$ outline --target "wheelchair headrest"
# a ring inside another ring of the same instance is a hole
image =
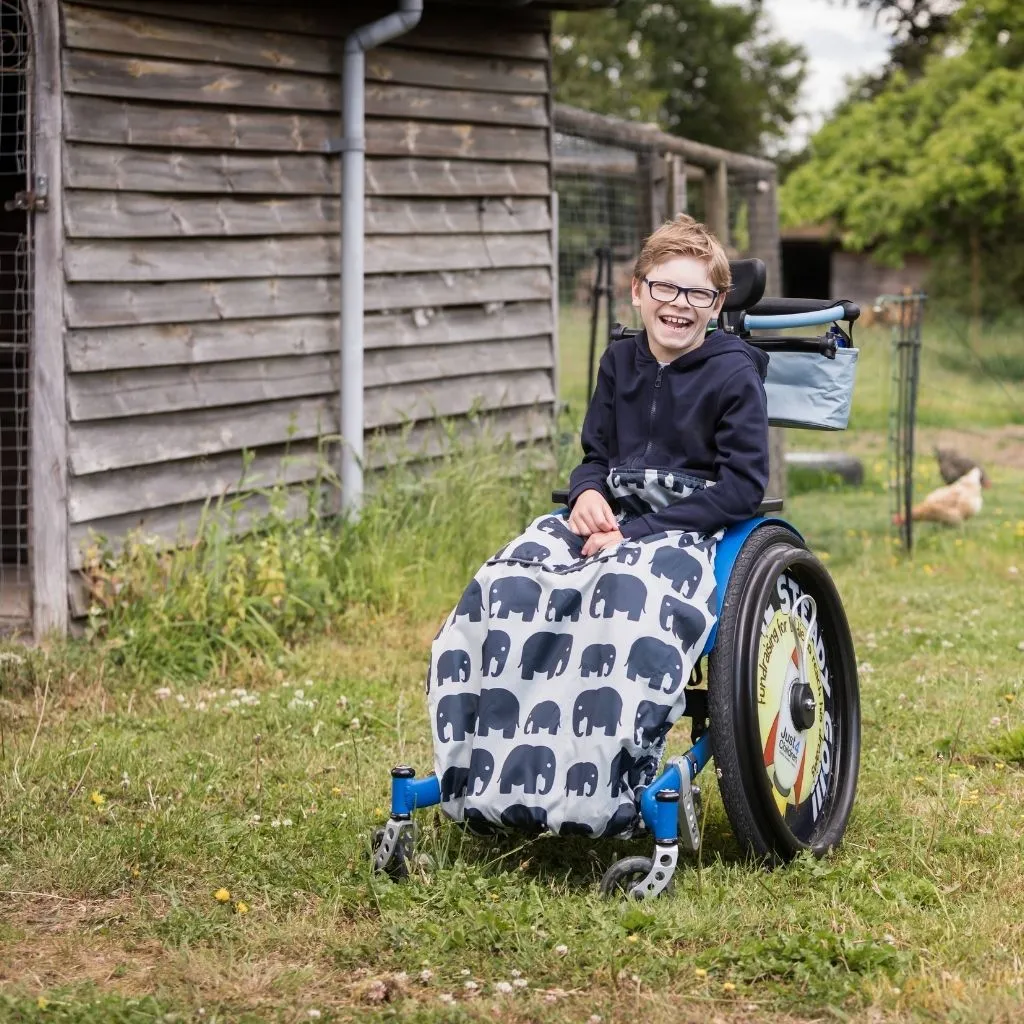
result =
[[[739,260],[734,260],[729,263],[733,283],[727,295],[723,310],[727,312],[733,312],[750,309],[762,298],[766,285],[766,268],[764,262],[756,257]]]

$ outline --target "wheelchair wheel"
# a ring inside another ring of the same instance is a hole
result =
[[[599,890],[602,896],[611,898],[629,895],[630,889],[648,875],[652,868],[653,862],[650,858],[641,856],[631,856],[616,861],[605,873],[602,877],[599,886]]]
[[[748,853],[770,864],[781,864],[807,848],[820,857],[840,842],[854,801],[859,764],[860,716],[856,658],[847,620],[831,576],[795,533],[780,524],[767,524],[754,530],[739,552],[727,588],[715,646],[709,657],[708,676],[710,732],[723,803],[738,840]],[[806,684],[798,683],[797,644],[790,612],[803,593],[811,596],[818,613],[808,636],[810,602],[800,601],[797,632],[806,649]]]

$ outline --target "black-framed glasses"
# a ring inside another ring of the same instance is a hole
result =
[[[644,282],[648,287],[652,299],[659,302],[673,302],[681,293],[693,308],[706,308],[712,306],[720,293],[718,290],[701,287],[681,287],[670,282],[656,281],[644,278]]]

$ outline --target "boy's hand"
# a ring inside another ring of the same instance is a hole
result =
[[[614,545],[623,541],[624,537],[618,528],[607,532],[596,532],[592,533],[585,543],[582,549],[582,554],[585,558],[597,553],[606,547]]]
[[[617,532],[617,524],[610,505],[601,493],[594,489],[586,489],[576,500],[567,524],[570,530],[583,537],[588,537],[592,534],[613,531]]]

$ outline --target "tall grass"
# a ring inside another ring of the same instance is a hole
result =
[[[115,547],[100,537],[88,552],[83,570],[91,592],[88,633],[111,662],[131,678],[200,679],[214,673],[227,674],[240,663],[270,665],[291,645],[312,633],[343,631],[347,609],[358,607],[389,615],[404,612],[415,617],[439,591],[457,593],[487,555],[497,549],[529,519],[553,481],[550,470],[537,469],[509,442],[485,434],[454,447],[426,472],[410,466],[394,467],[371,481],[366,502],[358,518],[329,514],[340,506],[338,482],[327,469],[307,488],[304,512],[295,517],[293,492],[277,487],[211,502],[195,537],[170,550],[135,532]],[[240,517],[247,500],[258,494],[266,499],[269,512],[240,534]]]

